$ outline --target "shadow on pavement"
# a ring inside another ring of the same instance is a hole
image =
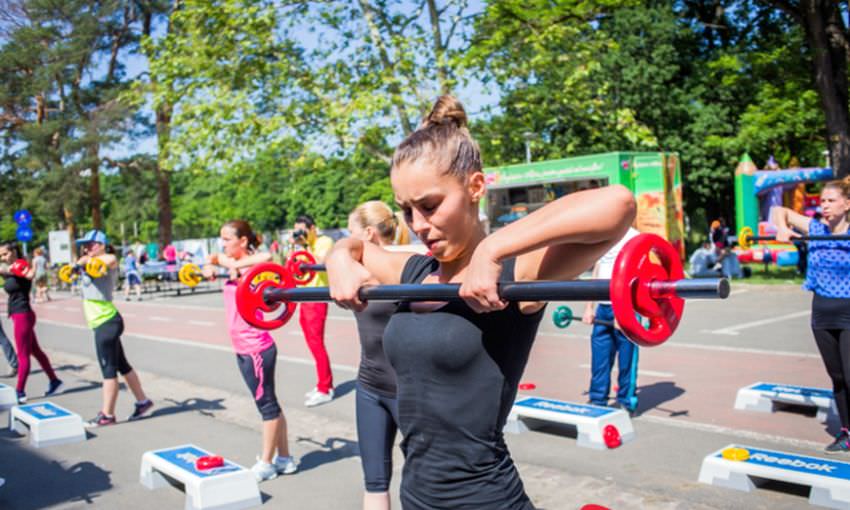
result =
[[[356,388],[356,380],[352,379],[344,382],[334,388],[334,398],[336,399],[342,397],[347,394],[353,392]]]
[[[212,400],[196,398],[191,398],[180,401],[168,398],[164,400],[173,404],[167,407],[155,407],[153,412],[147,417],[150,418],[166,416],[186,412],[196,411],[205,416],[214,417],[213,411],[225,410],[227,408],[221,404],[224,399],[222,398]]]
[[[23,510],[40,509],[63,503],[84,502],[88,504],[95,503],[100,494],[112,488],[110,472],[89,461],[80,462],[66,467],[58,462],[41,457],[38,453],[27,448],[20,448],[14,441],[0,437],[0,477],[5,478],[6,483],[0,490],[0,508]]]
[[[359,456],[359,448],[357,442],[342,438],[329,438],[322,443],[311,438],[299,437],[295,441],[303,443],[310,443],[322,449],[314,450],[302,456],[299,462],[299,472],[309,471],[325,464],[345,459],[351,457]]]
[[[638,399],[637,416],[651,409],[657,409],[663,412],[669,413],[670,417],[685,416],[689,415],[689,410],[677,410],[662,408],[661,404],[675,399],[685,393],[684,389],[677,386],[673,381],[662,381],[647,385],[639,386],[637,392]]]
[[[95,390],[99,390],[102,385],[100,382],[90,381],[84,381],[88,383],[82,386],[74,386],[67,388],[60,393],[60,395],[65,394],[69,394],[78,393]]]

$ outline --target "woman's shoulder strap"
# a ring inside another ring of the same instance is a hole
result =
[[[417,254],[410,257],[405,264],[400,280],[401,284],[410,283],[420,283],[427,275],[432,273],[438,269],[439,265],[438,261],[432,257]]]

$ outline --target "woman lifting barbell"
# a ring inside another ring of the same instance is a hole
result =
[[[374,302],[363,311],[355,314],[361,349],[361,356],[357,377],[356,400],[356,426],[365,486],[363,510],[382,510],[390,508],[390,499],[388,491],[392,474],[392,450],[398,426],[398,411],[395,374],[387,359],[383,346],[383,336],[387,323],[397,307],[397,302]],[[408,227],[385,203],[378,201],[369,201],[357,206],[348,218],[348,229],[354,239],[384,247],[399,244],[408,244]]]
[[[56,375],[47,356],[40,348],[35,331],[36,316],[30,304],[30,294],[35,271],[24,259],[19,258],[19,253],[16,242],[0,243],[0,262],[8,267],[0,271],[4,277],[3,287],[8,296],[8,315],[13,323],[18,364],[17,383],[16,387],[18,404],[24,404],[27,400],[25,389],[30,371],[30,355],[36,359],[49,379],[48,387],[44,395],[48,397],[62,391],[63,383]]]
[[[401,493],[404,508],[532,508],[503,440],[502,428],[514,399],[546,301],[611,299],[616,319],[629,339],[648,347],[666,341],[679,325],[685,297],[726,298],[730,292],[727,280],[685,280],[677,251],[659,236],[643,234],[628,242],[617,258],[611,280],[543,281],[575,278],[621,237],[634,217],[634,199],[629,191],[619,186],[577,193],[560,199],[488,237],[478,219],[477,201],[486,193],[478,148],[466,129],[464,108],[453,98],[443,96],[420,128],[399,146],[394,157],[391,177],[396,198],[413,228],[434,256],[394,253],[355,239],[343,240],[327,260],[331,288],[297,288],[290,273],[277,264],[258,264],[243,277],[237,289],[237,309],[247,322],[265,329],[280,327],[293,317],[296,302],[336,300],[341,306],[361,311],[368,300],[400,302],[384,333],[384,350],[396,374],[402,448],[405,454]],[[636,313],[648,319],[648,327],[642,327]],[[277,280],[253,280],[268,273]]]
[[[620,185],[568,195],[487,236],[479,220],[479,203],[487,191],[478,146],[467,130],[467,117],[462,105],[453,97],[441,96],[418,129],[397,146],[390,175],[396,200],[414,231],[433,254],[429,257],[388,251],[353,238],[341,241],[326,260],[332,297],[341,305],[359,311],[366,306],[357,295],[361,286],[376,279],[383,284],[457,282],[465,302],[401,304],[384,333],[384,348],[398,378],[399,417],[405,458],[401,487],[401,503],[405,509],[464,508],[533,509],[500,432],[511,407],[545,306],[543,302],[507,302],[499,297],[497,282],[572,279],[587,269],[623,235],[636,214],[633,195]]]
[[[118,373],[122,375],[135,398],[134,409],[128,418],[128,422],[139,419],[153,407],[153,403],[145,394],[138,375],[128,362],[124,353],[121,337],[124,330],[123,318],[113,303],[113,290],[118,277],[118,261],[115,255],[107,252],[108,237],[100,230],[90,230],[81,238],[76,240],[76,244],[81,248],[83,254],[77,261],[77,265],[87,268],[79,275],[84,315],[88,325],[94,331],[95,349],[103,377],[102,392],[102,406],[97,415],[85,424],[90,428],[116,424],[115,410],[119,391]]]
[[[275,394],[275,372],[277,356],[277,349],[271,334],[253,326],[240,317],[236,304],[236,284],[242,271],[246,271],[254,265],[271,260],[271,253],[255,251],[261,242],[246,221],[233,220],[224,224],[219,231],[224,253],[210,255],[202,271],[205,278],[212,279],[217,273],[216,266],[226,269],[229,274],[229,280],[223,287],[223,293],[228,329],[236,356],[238,367],[255,400],[255,404],[263,421],[262,452],[251,470],[258,481],[270,480],[281,474],[292,474],[298,469],[295,459],[290,455],[286,419]]]
[[[844,236],[841,240],[810,240],[808,244],[808,265],[804,288],[813,292],[811,324],[815,340],[833,385],[833,393],[841,423],[841,428],[834,441],[825,448],[826,453],[850,452],[850,243],[847,239],[850,209],[850,176],[841,180],[829,181],[821,192],[822,220],[816,220],[783,207],[774,207],[771,211],[771,220],[777,228],[776,241],[788,242],[800,236],[793,228],[810,236]]]

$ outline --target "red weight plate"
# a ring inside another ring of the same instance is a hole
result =
[[[287,323],[294,313],[296,306],[295,302],[278,302],[270,305],[265,302],[263,295],[265,289],[271,287],[288,289],[294,288],[295,284],[289,272],[282,266],[272,263],[263,263],[255,266],[242,276],[237,287],[236,302],[238,311],[245,321],[254,326],[261,329],[276,329]],[[256,278],[265,273],[270,273],[278,277],[279,283],[270,279],[262,279],[255,284],[253,283]],[[271,313],[277,311],[283,304],[283,309],[281,313],[272,318],[265,318],[265,313]]]
[[[532,390],[536,389],[536,384],[532,383],[523,383],[519,384],[518,388],[523,391]]]
[[[301,269],[301,264],[308,264],[312,265],[316,264],[316,259],[311,253],[305,250],[302,250],[291,253],[285,266],[292,276],[297,285],[307,285],[315,278],[316,272],[312,270],[306,271]]]
[[[612,278],[610,296],[615,316],[625,334],[637,345],[648,347],[660,345],[670,337],[678,326],[684,307],[684,300],[671,293],[663,296],[651,294],[652,281],[676,281],[684,278],[684,271],[677,252],[671,244],[659,236],[652,234],[642,234],[632,239],[623,247],[616,261]],[[649,326],[645,328],[636,314],[640,314],[649,320]],[[655,254],[661,264],[654,263],[650,258],[651,253]]]

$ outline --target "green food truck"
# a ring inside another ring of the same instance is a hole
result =
[[[669,241],[684,255],[684,233],[681,171],[678,154],[659,152],[612,152],[606,153],[524,164],[488,168],[484,170],[488,186],[487,198],[481,203],[481,211],[488,221],[492,231],[541,207],[552,200],[576,191],[616,184],[624,185],[635,194],[638,209],[635,226],[639,231],[658,234]]]

